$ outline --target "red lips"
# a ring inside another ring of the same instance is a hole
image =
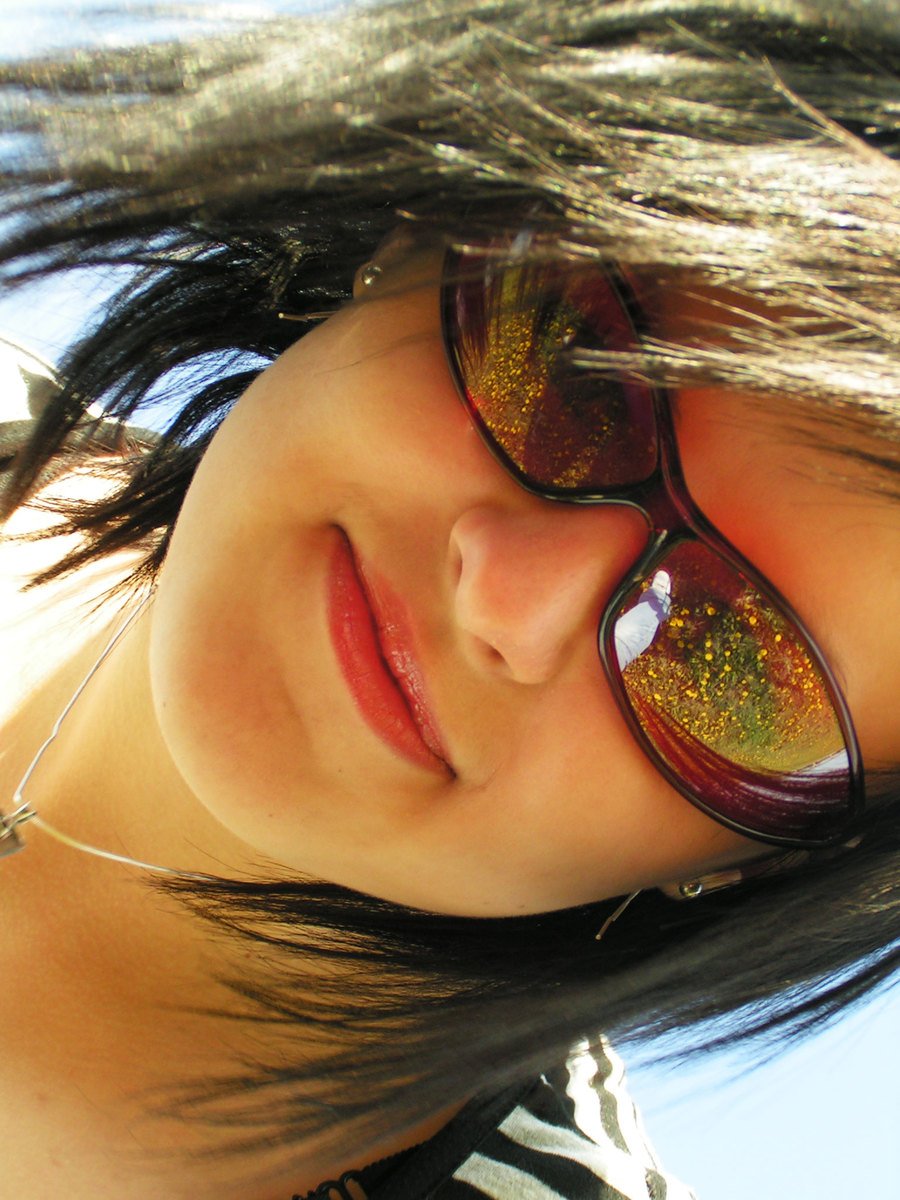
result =
[[[367,724],[380,739],[408,761],[445,776],[453,773],[427,698],[424,680],[416,655],[413,631],[405,604],[385,583],[362,569],[344,532],[339,531],[329,565],[326,599],[330,634],[340,669],[355,703]]]

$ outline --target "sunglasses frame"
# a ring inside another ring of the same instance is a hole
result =
[[[597,650],[616,702],[636,740],[663,777],[694,806],[724,826],[754,840],[776,846],[812,849],[846,843],[864,806],[864,779],[861,755],[850,712],[834,674],[813,636],[787,599],[719,532],[693,501],[684,478],[667,390],[641,382],[651,398],[656,429],[657,464],[646,480],[598,492],[592,488],[560,489],[538,485],[507,455],[467,397],[467,388],[452,336],[457,281],[467,277],[458,267],[465,256],[484,251],[491,257],[496,242],[479,247],[447,248],[442,265],[440,292],[442,337],[451,375],[465,409],[493,457],[525,490],[543,499],[578,505],[622,504],[641,512],[648,525],[648,543],[607,601],[598,625]],[[697,540],[747,579],[792,626],[823,679],[844,740],[848,761],[848,804],[842,828],[825,838],[783,836],[760,832],[714,810],[675,773],[647,736],[631,705],[614,649],[615,624],[626,597],[650,575],[655,565],[679,543]],[[640,343],[641,313],[633,291],[622,268],[607,264],[596,267],[605,273],[628,321],[636,346]],[[508,257],[496,256],[499,263],[519,265],[529,260],[516,249],[533,241],[520,234],[510,246]]]

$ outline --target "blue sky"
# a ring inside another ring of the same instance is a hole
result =
[[[880,998],[827,1033],[751,1072],[746,1063],[717,1057],[671,1074],[654,1069],[631,1070],[631,1086],[663,1163],[695,1188],[700,1200],[887,1200],[900,1176],[900,1095],[895,1077],[900,1068],[900,1003],[897,994]],[[0,333],[16,337],[33,350],[54,362],[89,310],[102,299],[101,281],[85,272],[60,283],[0,300]],[[0,44],[7,55],[26,54],[52,43],[113,39],[122,2],[16,3],[0,0]],[[254,12],[303,8],[302,4],[203,4],[195,0],[207,28]],[[325,7],[325,3],[308,3],[307,8]]]

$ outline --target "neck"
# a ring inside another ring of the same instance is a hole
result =
[[[16,749],[4,758],[11,774],[32,744],[42,747],[28,767],[12,806],[22,801],[38,818],[29,831],[33,838],[42,824],[112,855],[147,863],[155,857],[169,865],[163,870],[206,875],[259,876],[259,868],[248,849],[211,818],[174,768],[156,722],[147,664],[149,604],[145,601],[125,620],[117,620],[113,639],[105,629],[33,695],[6,730],[6,741]]]
[[[159,891],[145,872],[74,851],[33,826],[25,826],[25,849],[2,863],[0,877],[5,933],[0,949],[0,1022],[16,1035],[7,1041],[0,1072],[0,1118],[22,1134],[18,1171],[0,1180],[0,1199],[35,1192],[44,1162],[67,1163],[65,1187],[74,1200],[108,1191],[126,1200],[164,1194],[172,1198],[285,1197],[355,1163],[313,1150],[291,1166],[262,1151],[235,1160],[206,1154],[224,1148],[236,1131],[164,1113],[176,1101],[178,1087],[239,1073],[247,1058],[282,1063],[288,1055],[307,1063],[318,1051],[309,1034],[260,1025],[233,1021],[240,1002],[218,979],[260,973],[243,939],[212,938],[208,924]],[[222,830],[192,794],[171,763],[153,714],[147,663],[148,624],[142,615],[89,683],[28,782],[28,804],[57,828],[80,841],[135,858],[188,871],[248,879],[265,874],[246,847]],[[9,797],[50,728],[110,636],[106,630],[35,692],[5,730],[0,775],[1,794]],[[253,1162],[253,1182],[245,1177],[248,1160]]]

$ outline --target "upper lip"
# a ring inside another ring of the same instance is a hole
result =
[[[413,621],[406,604],[387,582],[373,573],[360,559],[353,544],[347,539],[351,556],[363,594],[372,614],[377,639],[385,667],[397,686],[412,721],[426,747],[456,775],[434,713],[417,650],[417,641]]]

